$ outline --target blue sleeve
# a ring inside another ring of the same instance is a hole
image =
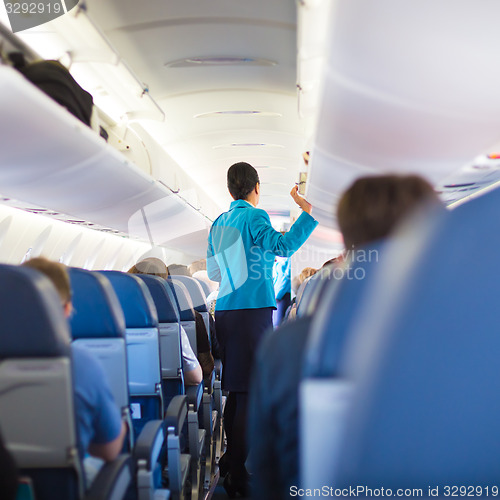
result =
[[[90,443],[103,444],[113,441],[119,436],[122,424],[120,411],[114,400],[106,375],[99,361],[93,354],[83,347],[73,344],[72,351],[76,419],[78,424],[79,438],[82,452],[86,453]]]
[[[101,372],[98,393],[98,404],[95,418],[94,439],[91,441],[96,444],[104,444],[115,440],[120,434],[122,423],[120,412],[114,400],[104,372],[98,362],[97,364]]]
[[[263,210],[255,210],[250,226],[250,231],[255,245],[260,247],[264,250],[282,257],[289,257],[302,246],[319,223],[307,212],[303,212],[288,231],[284,235],[274,229],[271,224],[268,214]]]
[[[208,237],[207,260],[207,273],[210,280],[221,283],[221,276],[220,269],[217,263],[216,259],[214,255],[212,241],[211,236],[211,232]]]

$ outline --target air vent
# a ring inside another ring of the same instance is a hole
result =
[[[256,110],[231,110],[229,111],[220,111],[203,113],[195,115],[194,114],[194,118],[205,118],[227,116],[242,116],[240,115],[249,116],[253,116],[257,115],[263,117],[282,117],[282,114],[275,112],[264,111]]]
[[[261,58],[237,57],[222,57],[194,57],[181,59],[165,63],[165,67],[175,68],[186,67],[217,66],[273,66],[277,65],[277,62],[270,60]]]

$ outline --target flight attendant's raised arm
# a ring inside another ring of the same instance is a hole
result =
[[[312,206],[306,199],[299,195],[298,191],[298,187],[297,185],[292,188],[290,194],[296,204],[305,212],[309,214],[311,214],[312,208]]]
[[[255,210],[254,217],[250,229],[253,238],[254,244],[260,247],[265,251],[269,251],[276,255],[283,257],[289,257],[302,246],[318,224],[318,223],[310,214],[312,208],[311,204],[298,194],[298,187],[294,186],[290,193],[295,202],[303,211],[287,233],[283,234],[277,231],[272,226],[268,214],[262,210]]]

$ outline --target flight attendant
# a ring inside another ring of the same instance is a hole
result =
[[[318,223],[310,214],[312,206],[299,195],[296,185],[291,192],[292,198],[303,211],[287,233],[282,234],[272,227],[269,216],[264,210],[256,208],[260,198],[260,184],[257,171],[249,163],[241,162],[230,166],[227,176],[228,189],[233,199],[229,211],[222,214],[213,223],[208,240],[207,261],[207,271],[210,279],[221,283],[215,309],[217,335],[222,351],[222,388],[229,392],[224,414],[224,426],[227,438],[227,451],[219,463],[221,475],[225,475],[224,486],[229,496],[246,495],[248,478],[245,463],[247,456],[246,427],[249,381],[255,353],[264,332],[272,327],[272,312],[276,307],[272,272],[275,256],[290,257],[308,238]]]

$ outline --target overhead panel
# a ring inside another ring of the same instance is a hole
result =
[[[498,141],[500,126],[500,102],[497,97],[500,83],[500,68],[492,62],[492,48],[500,46],[500,33],[494,24],[500,13],[500,4],[494,0],[484,0],[479,10],[474,2],[401,2],[397,0],[382,0],[378,2],[353,2],[349,0],[335,0],[330,14],[327,65],[323,87],[321,111],[318,120],[314,154],[311,163],[309,193],[312,203],[326,212],[329,196],[333,202],[349,181],[362,175],[389,172],[419,172],[435,184],[457,170]],[[332,224],[332,217],[320,221]]]

